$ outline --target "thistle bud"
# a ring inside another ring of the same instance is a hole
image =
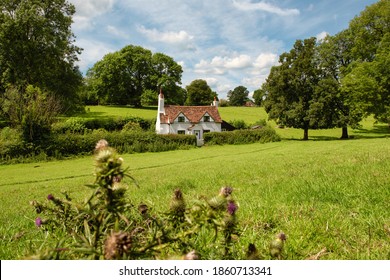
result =
[[[123,232],[114,232],[107,238],[104,244],[104,255],[105,259],[110,260],[120,259],[122,258],[124,254],[128,253],[131,247],[131,236],[129,233]]]
[[[97,151],[107,148],[109,146],[108,142],[104,139],[102,139],[98,141],[95,147],[95,151]]]
[[[231,230],[235,227],[237,223],[236,216],[234,215],[226,214],[223,219],[225,229],[227,230]]]
[[[225,197],[223,196],[215,196],[207,201],[208,205],[214,210],[221,210],[225,209],[227,201]]]
[[[246,259],[249,260],[258,260],[259,258],[258,250],[257,250],[256,246],[252,243],[251,242],[248,246],[248,248],[246,254]]]
[[[178,214],[180,215],[184,213],[186,207],[182,192],[181,191],[180,189],[176,189],[170,203],[170,209],[172,213]]]
[[[42,211],[42,205],[40,204],[35,200],[34,201],[30,201],[30,205],[34,207],[37,214],[40,214]]]
[[[199,260],[199,256],[195,250],[193,250],[182,257],[183,260]]]
[[[281,259],[282,250],[283,252],[284,243],[286,239],[286,235],[282,232],[283,233],[279,233],[273,241],[271,241],[270,248],[270,253],[272,257]]]
[[[219,195],[226,198],[227,197],[231,195],[233,191],[233,188],[228,186],[224,186],[226,187],[222,187],[220,190]]]

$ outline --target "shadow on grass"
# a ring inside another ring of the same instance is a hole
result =
[[[354,130],[355,133],[360,134],[372,134],[379,135],[382,137],[390,136],[390,126],[386,124],[375,124],[372,129],[364,129],[362,128]]]
[[[102,105],[102,106],[110,108],[119,108],[132,109],[149,110],[157,110],[157,106],[152,106],[138,107],[126,105]]]
[[[282,137],[282,140],[287,141],[328,141],[343,140],[366,139],[385,138],[390,137],[390,129],[389,125],[385,124],[375,124],[371,129],[367,128],[363,128],[351,130],[349,130],[349,139],[342,139],[341,137],[333,136],[327,136],[323,135],[317,136],[311,136],[309,131],[309,140],[304,140],[301,138],[292,138]],[[339,135],[341,136],[341,130]]]

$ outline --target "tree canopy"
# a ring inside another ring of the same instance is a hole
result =
[[[212,90],[205,80],[199,79],[193,81],[188,85],[186,86],[187,94],[186,105],[210,105],[213,101],[216,96],[216,93],[212,91]]]
[[[76,92],[82,81],[82,76],[75,64],[78,60],[77,56],[82,50],[74,45],[74,36],[71,30],[72,17],[75,12],[75,7],[71,4],[64,0],[43,1],[31,0],[0,0],[0,93],[4,93],[7,87],[17,87],[22,95],[30,84],[56,96],[61,102],[63,111],[74,109],[78,102]]]
[[[230,90],[227,95],[227,96],[229,100],[229,104],[232,106],[243,106],[249,100],[248,96],[249,92],[246,87],[242,86],[237,86],[234,90]]]
[[[318,82],[318,73],[317,68],[314,63],[316,40],[314,37],[309,39],[301,40],[296,41],[293,48],[289,53],[285,53],[280,56],[279,61],[280,65],[272,67],[270,74],[267,79],[264,88],[267,93],[267,97],[265,101],[265,109],[269,115],[269,118],[276,120],[278,124],[285,126],[304,129],[304,139],[308,140],[308,130],[313,127],[314,122],[309,113],[310,103],[312,102],[315,88]]]
[[[87,79],[88,89],[96,95],[101,103],[106,104],[113,104],[141,106],[141,100],[150,100],[150,91],[154,91],[156,96],[160,87],[164,87],[164,93],[167,99],[175,103],[179,100],[183,101],[184,97],[178,95],[181,94],[178,86],[181,82],[182,68],[170,57],[161,53],[152,54],[151,51],[139,46],[128,45],[119,51],[108,54],[101,60],[96,63],[87,73]],[[141,97],[144,93],[144,98]]]
[[[349,71],[341,81],[342,87],[342,91],[346,94],[354,98],[354,100],[366,114],[373,114],[377,120],[390,123],[390,88],[389,83],[390,75],[389,71],[390,35],[390,1],[382,0],[368,7],[350,22],[348,29],[350,32],[350,41],[352,42],[351,55],[353,60],[348,69]]]
[[[348,127],[356,127],[363,117],[373,114],[377,120],[390,123],[390,74],[388,65],[390,65],[390,1],[381,0],[365,9],[362,13],[351,21],[349,27],[333,36],[329,36],[317,43],[314,38],[303,40],[297,40],[291,52],[282,54],[279,59],[280,65],[273,67],[266,81],[261,88],[266,98],[264,103],[270,119],[275,119],[280,125],[304,129],[304,139],[308,138],[307,129],[327,128],[338,127],[342,128],[342,138],[348,138]]]

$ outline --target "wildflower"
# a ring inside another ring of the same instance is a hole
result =
[[[238,208],[238,207],[235,203],[234,201],[229,201],[228,203],[227,210],[230,215],[234,215]]]
[[[36,217],[35,224],[37,227],[41,227],[43,223],[42,219],[39,217],[37,219]]]
[[[54,196],[51,194],[50,193],[47,197],[48,200],[50,201],[54,200]]]

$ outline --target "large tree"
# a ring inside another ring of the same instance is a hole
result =
[[[279,61],[280,65],[272,67],[271,71],[264,85],[264,89],[266,92],[265,109],[268,114],[270,119],[274,119],[281,125],[289,127],[300,128],[304,130],[304,140],[308,140],[308,132],[309,128],[319,128],[315,125],[312,125],[313,120],[311,118],[309,109],[313,99],[314,91],[319,79],[318,70],[315,60],[315,56],[316,38],[310,38],[303,40],[297,40],[294,45],[293,49],[288,53],[284,53],[280,56]]]
[[[317,127],[338,127],[342,128],[342,139],[348,139],[348,126],[355,127],[361,120],[363,116],[363,112],[355,102],[353,96],[345,93],[341,89],[341,79],[349,72],[349,66],[352,61],[351,51],[353,44],[352,45],[350,30],[347,29],[333,36],[328,36],[317,46],[317,56],[320,80],[315,88],[314,95],[310,108],[311,119],[317,121]]]
[[[387,33],[382,39],[376,52],[375,58],[371,61],[357,62],[352,65],[352,70],[343,80],[342,92],[353,97],[355,102],[367,115],[372,114],[379,121],[390,123],[390,40],[390,33]]]
[[[77,95],[77,90],[82,80],[82,76],[75,64],[81,49],[74,45],[74,36],[71,31],[72,17],[75,12],[75,6],[64,0],[41,1],[37,0],[0,0],[0,93],[4,93],[7,87],[17,87],[19,92],[23,95],[28,85],[32,85],[50,93],[60,100],[64,111],[73,109],[78,104]]]
[[[365,111],[366,115],[371,114],[379,121],[390,122],[390,112],[389,77],[390,29],[390,1],[382,0],[374,4],[369,6],[358,16],[351,21],[348,29],[351,35],[350,39],[353,43],[351,54],[354,61],[350,65],[348,74],[341,80],[342,88],[343,92],[354,98],[355,102]]]
[[[351,21],[348,28],[351,33],[353,42],[352,55],[355,60],[364,61],[370,61],[374,60],[378,49],[384,36],[390,32],[390,1],[386,0],[381,0],[369,6]]]
[[[259,106],[262,106],[263,104],[264,99],[266,95],[266,92],[262,89],[264,88],[260,88],[260,89],[255,90],[253,94],[254,103]]]
[[[182,72],[183,72],[181,65],[177,63],[170,57],[162,53],[155,53],[152,57],[152,63],[153,73],[151,87],[155,87],[157,91],[157,89],[162,88],[164,93],[165,102],[168,104],[172,104],[183,105],[185,101],[186,97],[185,90],[180,87],[181,81]],[[157,101],[157,94],[156,99]]]
[[[187,92],[187,96],[186,105],[197,105],[195,106],[204,105],[210,105],[216,96],[216,93],[212,91],[212,90],[205,80],[199,79],[193,81],[188,85],[186,87]]]
[[[89,90],[98,96],[100,102],[105,103],[127,105],[141,106],[141,95],[154,90],[157,97],[159,87],[164,87],[164,92],[170,99],[174,99],[177,92],[177,84],[181,83],[182,68],[170,57],[160,53],[152,54],[152,52],[139,46],[128,45],[119,51],[108,54],[101,60],[96,63],[87,73],[87,82]]]
[[[249,92],[246,87],[242,86],[237,86],[234,90],[230,90],[227,95],[227,96],[229,100],[229,105],[234,106],[243,106],[249,100],[248,96]]]

